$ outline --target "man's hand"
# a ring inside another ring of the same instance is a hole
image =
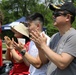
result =
[[[40,34],[38,30],[34,30],[36,31],[32,31],[30,34],[31,36],[31,40],[35,42],[36,46],[39,48],[41,48],[43,44],[46,44],[47,39],[42,32],[42,34]]]

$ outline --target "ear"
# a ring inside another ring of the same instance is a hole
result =
[[[67,22],[70,21],[71,17],[69,14],[67,14],[66,19]]]
[[[40,27],[39,23],[38,25],[37,23],[37,27]]]
[[[40,25],[38,23],[37,25],[37,29],[40,29]]]

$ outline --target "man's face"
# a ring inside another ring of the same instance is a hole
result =
[[[32,31],[33,31],[39,28],[38,27],[35,23],[36,22],[31,21],[33,22],[28,22],[28,29],[30,34],[31,32]]]
[[[65,12],[61,11],[56,11],[53,13],[54,25],[54,26],[58,26],[63,25],[66,23],[67,15]]]

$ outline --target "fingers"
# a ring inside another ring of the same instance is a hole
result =
[[[20,48],[23,48],[24,46],[25,45],[18,40],[18,44]]]
[[[15,48],[17,45],[17,44],[12,37],[12,44]]]
[[[29,38],[33,41],[35,41],[36,37],[31,33],[30,34],[32,37]]]
[[[6,44],[6,48],[9,49],[11,48]]]
[[[42,36],[45,37],[45,36],[42,32]]]
[[[7,41],[11,41],[11,39],[7,36],[6,36],[3,38]]]
[[[44,38],[45,42],[47,42],[47,40],[46,36],[42,33],[42,37]]]
[[[36,40],[41,36],[38,30],[34,30],[36,31],[33,31],[30,33],[31,37],[30,39],[34,41]]]
[[[17,50],[19,51],[23,49],[24,46],[21,42],[17,43],[15,42],[13,38],[12,39],[13,47]]]
[[[19,46],[22,50],[24,47],[24,45],[20,42],[19,41]]]
[[[41,33],[37,30],[33,31],[29,34],[32,36],[30,39],[35,42],[36,45],[39,46],[41,46],[44,42],[46,44],[47,43],[47,39],[44,33]]]
[[[7,44],[11,42],[11,39],[9,37],[5,36],[4,38],[6,43],[7,43]]]
[[[11,39],[7,36],[4,37],[4,38],[7,45],[10,47],[11,43]]]

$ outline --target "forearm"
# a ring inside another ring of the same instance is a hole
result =
[[[38,48],[39,53],[39,57],[41,61],[41,63],[42,65],[48,63],[49,61],[47,58],[47,57],[43,51],[39,49]]]
[[[39,68],[39,67],[41,63],[41,62],[38,56],[36,57],[34,57],[29,54],[28,53],[27,51],[24,56],[25,60],[26,60],[35,67],[38,68]]]
[[[26,58],[25,57],[25,56],[22,57],[24,62],[27,66],[30,66],[30,64]]]
[[[18,55],[16,51],[14,50],[16,49],[12,49],[11,51],[13,59],[17,62],[22,62],[22,57]]]
[[[5,58],[8,60],[11,60],[12,56],[10,50],[8,48],[5,54]]]
[[[70,63],[72,61],[72,59],[70,61],[67,58],[66,56],[67,54],[65,54],[65,56],[64,56],[64,53],[60,55],[60,54],[55,53],[53,50],[49,48],[48,46],[45,45],[45,44],[42,46],[42,49],[43,49],[44,53],[47,55],[48,59],[50,59],[56,66],[59,67],[60,69],[63,69],[66,68]],[[69,62],[68,61],[69,61]]]

